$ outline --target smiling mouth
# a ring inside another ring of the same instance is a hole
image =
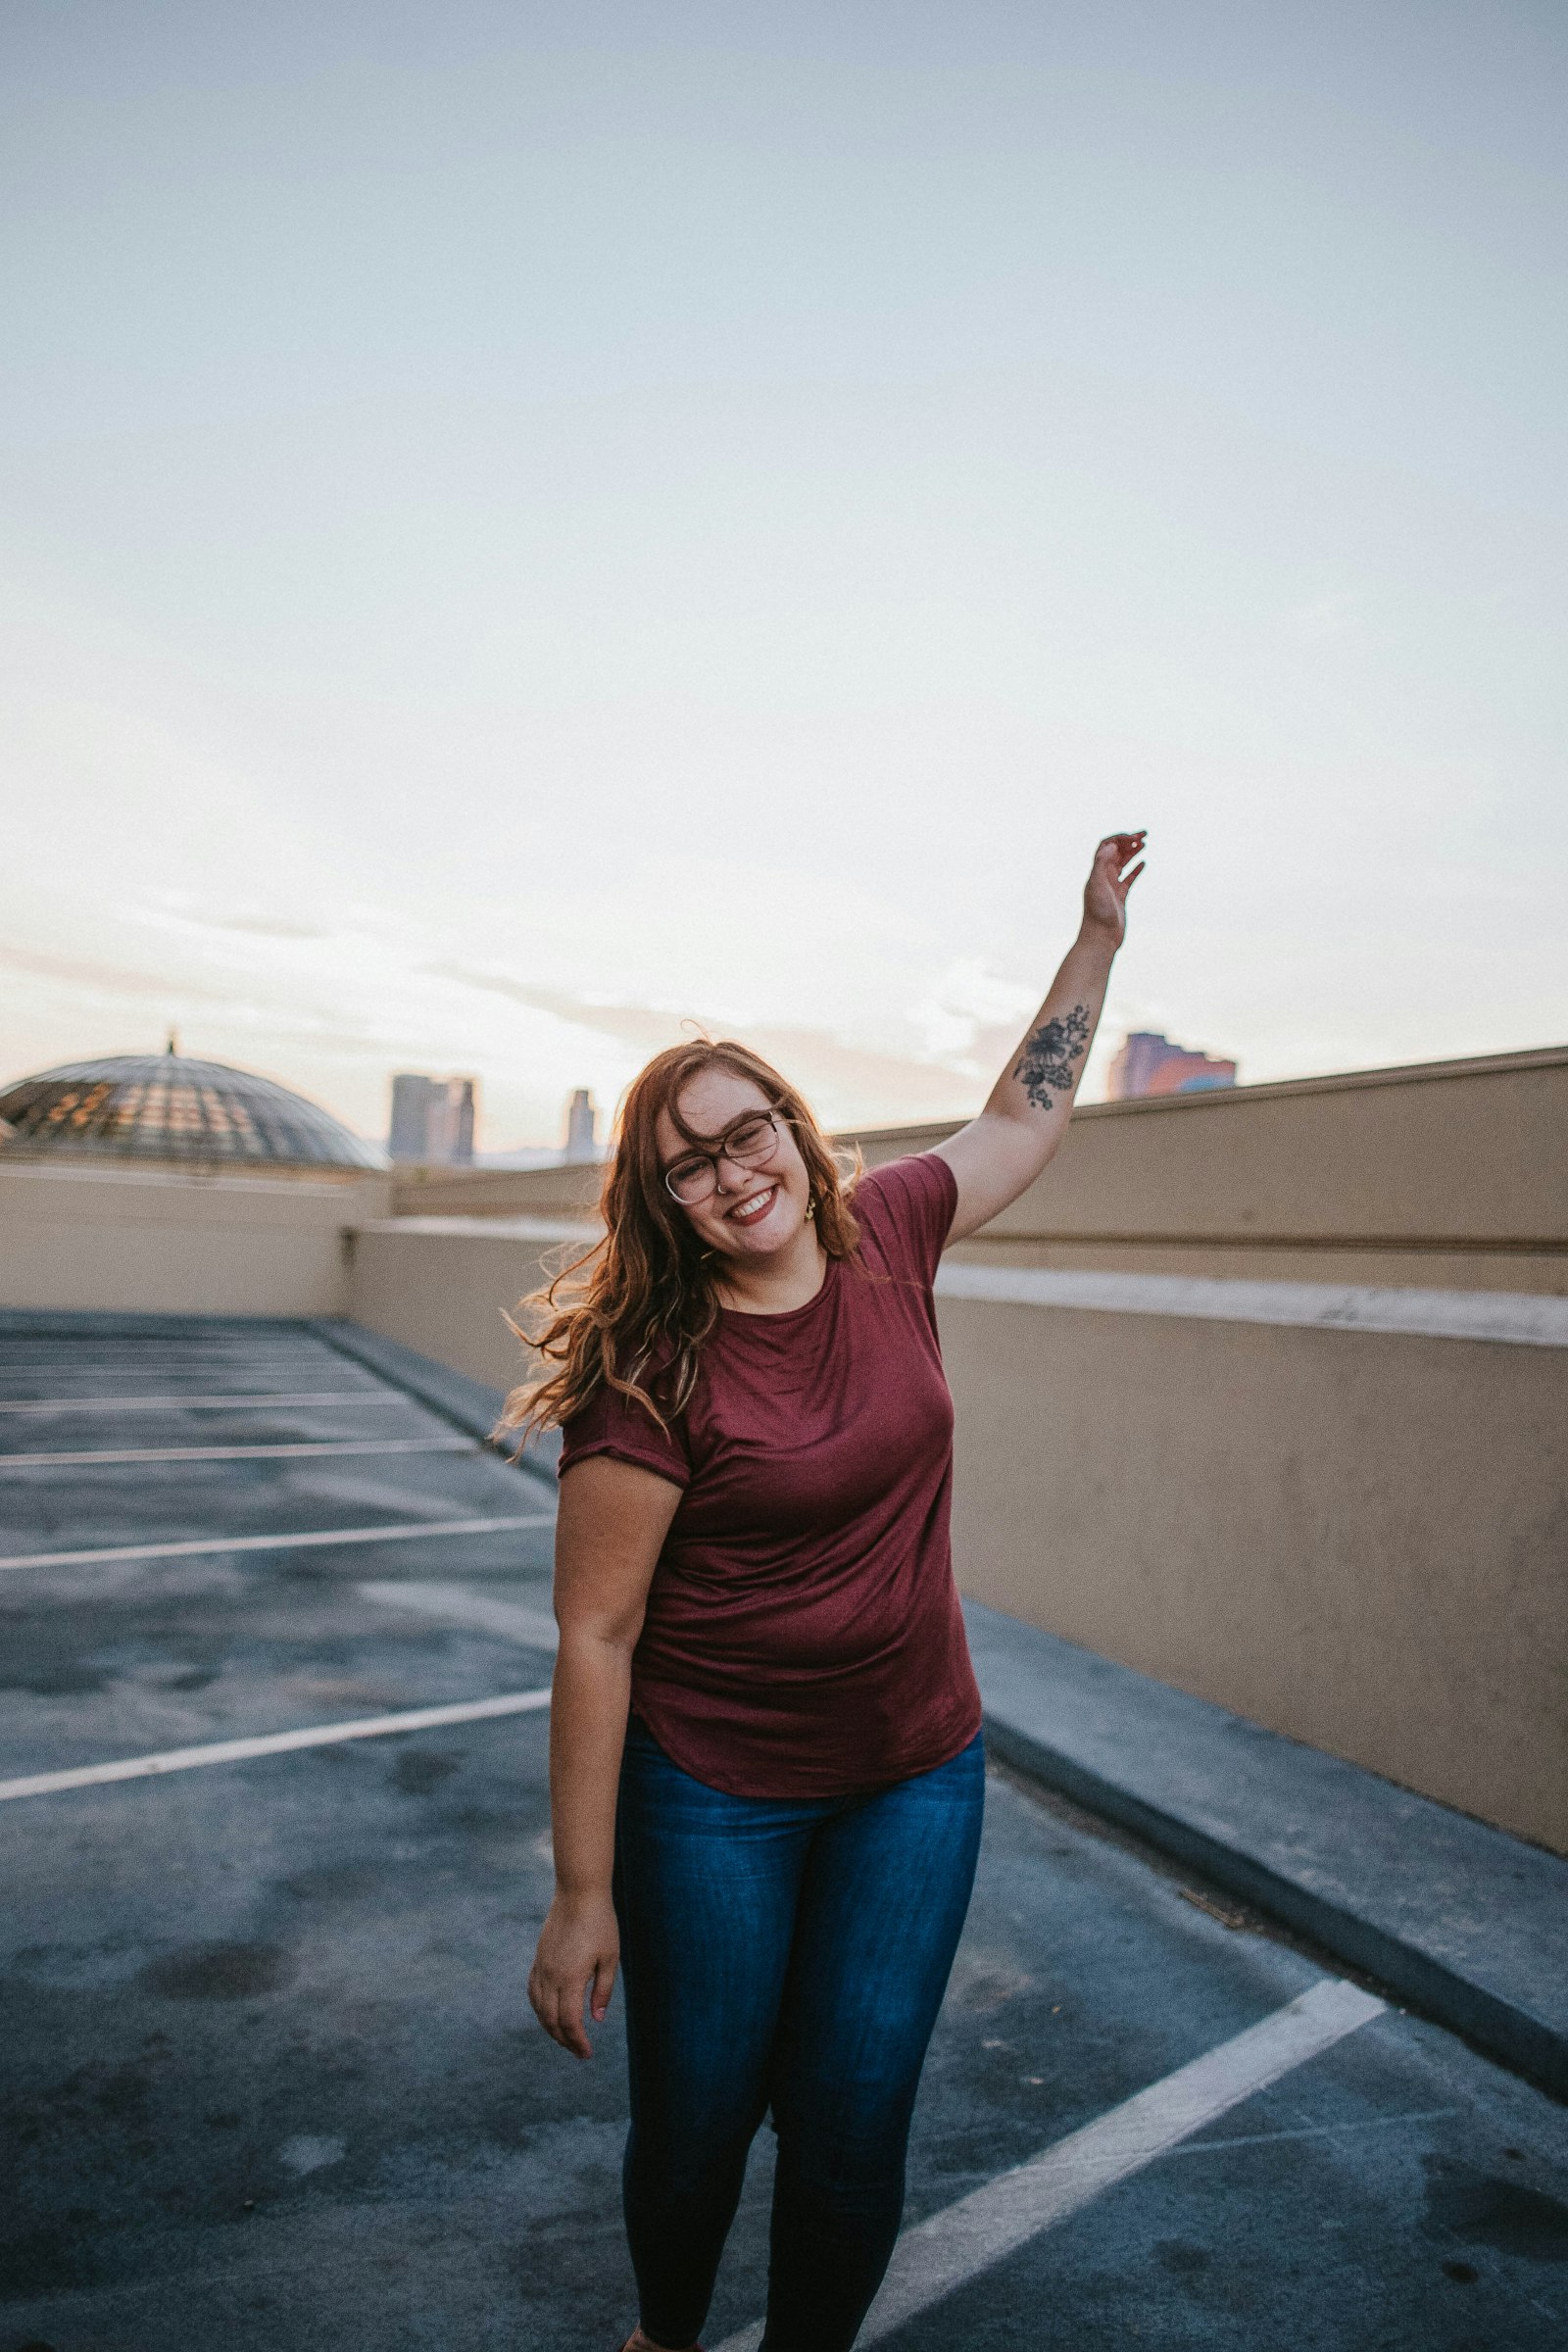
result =
[[[747,1200],[728,1212],[729,1220],[747,1224],[758,1221],[771,1203],[778,1191],[778,1187],[775,1183],[762,1192],[751,1197]]]

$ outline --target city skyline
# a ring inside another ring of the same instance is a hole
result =
[[[745,1036],[796,1077],[829,1125],[972,1111],[1051,981],[1097,838],[1147,824],[1152,851],[1084,1091],[1093,1100],[1122,1034],[1163,1030],[1266,1079],[1556,1044],[1568,1033],[1561,295],[1568,33],[1528,7],[1227,8],[1054,17],[1008,5],[791,12],[547,5],[516,18],[468,0],[422,24],[357,7],[205,18],[163,0],[129,20],[75,1],[0,32],[11,194],[0,226],[14,346],[0,404],[10,884],[0,953],[0,1078],[163,1043],[276,1076],[373,1137],[395,1069],[474,1072],[491,1151],[555,1140],[573,1087],[611,1106],[641,1060],[692,1020]]]

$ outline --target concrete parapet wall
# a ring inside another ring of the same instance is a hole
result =
[[[398,1217],[363,1226],[353,1235],[347,1312],[353,1320],[495,1389],[509,1389],[524,1377],[527,1368],[522,1348],[504,1317],[544,1279],[546,1260],[554,1270],[562,1242],[592,1238],[596,1228],[546,1219],[431,1217]]]
[[[1568,1190],[1560,1178],[1568,1133],[1568,1047],[1079,1108],[1058,1157],[1035,1187],[956,1254],[978,1262],[1203,1276],[1568,1293]],[[593,1209],[601,1171],[560,1167],[518,1171],[434,1171],[397,1180],[396,1209],[469,1215],[582,1216]],[[955,1130],[949,1122],[864,1132],[857,1137],[870,1164],[930,1148]]]
[[[164,1168],[75,1167],[9,1158],[0,1164],[0,1306],[280,1316],[339,1314],[346,1306],[348,1280],[346,1230],[361,1220],[386,1213],[390,1185],[382,1175],[241,1177]]]
[[[1568,1505],[1562,1431],[1568,1426],[1568,1347],[1172,1314],[1102,1311],[947,1296],[939,1302],[943,1344],[959,1415],[955,1540],[959,1584],[967,1594],[1090,1649],[1562,1852],[1568,1850]]]
[[[977,1262],[1256,1279],[1568,1293],[1568,1189],[1560,1179],[1568,1129],[1568,1048],[1081,1107],[1056,1158],[1036,1185],[955,1254]],[[951,1127],[880,1130],[858,1139],[868,1163],[933,1147]]]
[[[392,1212],[398,1216],[413,1215],[582,1218],[595,1212],[604,1172],[600,1163],[576,1163],[526,1169],[406,1167],[394,1171]]]
[[[1084,1304],[1050,1303],[1049,1287],[1079,1277],[1014,1276],[1026,1298],[1008,1300],[1005,1275],[949,1260],[939,1281],[939,1311],[959,1427],[955,1552],[967,1595],[1518,1834],[1568,1851],[1568,1650],[1562,1567],[1568,1533],[1561,1431],[1568,1425],[1568,1308],[1557,1298],[1103,1278]],[[518,1379],[522,1355],[502,1319],[569,1226],[552,1220],[401,1219],[383,1221],[356,1236],[348,1310],[359,1322],[499,1389]]]

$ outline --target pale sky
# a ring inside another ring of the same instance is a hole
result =
[[[379,1135],[394,1068],[476,1073],[488,1150],[555,1139],[570,1086],[610,1099],[686,1016],[770,1050],[833,1123],[969,1110],[1072,937],[1084,869],[1102,832],[1147,824],[1151,851],[1087,1092],[1129,1025],[1241,1058],[1244,1080],[1562,1042],[1568,1035],[1568,793],[1564,793],[1568,20],[1556,0],[1080,3],[444,0],[442,7],[16,0],[0,16],[0,606],[6,887],[0,897],[0,1082],[75,1055],[156,1049],[172,1021],[187,1051],[265,1069]]]

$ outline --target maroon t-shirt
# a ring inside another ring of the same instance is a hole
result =
[[[598,1452],[646,1466],[684,1490],[652,1581],[633,1666],[632,1706],[679,1766],[708,1785],[743,1796],[827,1797],[868,1789],[940,1765],[958,1753],[978,1731],[982,1714],[952,1572],[950,1541],[953,1407],[941,1361],[931,1285],[956,1203],[956,1178],[945,1160],[925,1153],[888,1164],[863,1177],[853,1201],[862,1236],[860,1264],[830,1259],[821,1289],[806,1306],[771,1316],[724,1310],[703,1352],[692,1401],[664,1435],[645,1408],[605,1388],[564,1428],[561,1471]]]

